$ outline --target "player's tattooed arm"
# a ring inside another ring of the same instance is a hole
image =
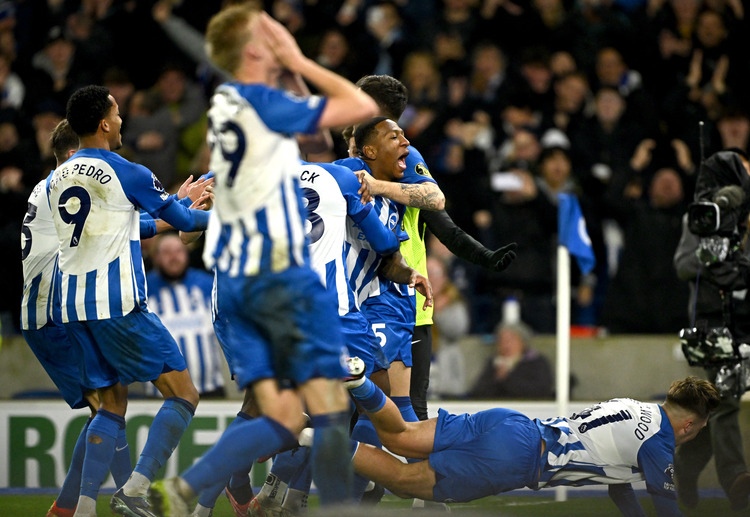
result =
[[[366,173],[358,174],[362,186],[359,191],[364,204],[372,196],[380,195],[407,206],[428,210],[442,210],[445,206],[445,196],[436,183],[427,182],[416,184],[409,184],[379,180]]]
[[[442,210],[445,205],[445,197],[439,187],[434,183],[423,183],[419,184],[399,184],[401,191],[408,200],[405,204],[412,207],[428,210]]]

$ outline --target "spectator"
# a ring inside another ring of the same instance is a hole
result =
[[[207,125],[207,119],[206,112],[208,105],[201,88],[190,78],[182,67],[172,64],[167,64],[162,71],[152,89],[158,101],[158,106],[154,114],[158,115],[165,111],[170,117],[172,122],[178,133],[178,143],[175,167],[175,178],[166,181],[165,185],[171,184],[175,179],[180,183],[190,175],[190,164],[204,142],[206,137]]]
[[[17,110],[21,109],[24,101],[26,90],[25,86],[21,78],[12,69],[13,59],[7,54],[0,52],[0,108],[11,108]]]
[[[646,18],[642,23],[640,32],[644,34],[648,41],[652,41],[652,50],[646,54],[653,57],[648,65],[652,70],[652,79],[649,83],[654,90],[657,101],[663,100],[664,95],[678,83],[678,75],[681,70],[686,70],[693,47],[692,42],[696,21],[701,5],[700,0],[649,0],[646,9]]]
[[[553,74],[550,65],[550,56],[548,50],[542,47],[531,47],[526,49],[520,59],[519,77],[513,77],[509,86],[509,96],[524,96],[533,112],[544,119],[549,120],[554,109],[554,93],[552,85]]]
[[[444,261],[438,258],[430,256],[427,260],[427,271],[433,290],[433,348],[435,352],[435,369],[431,371],[431,384],[434,379],[434,391],[443,396],[463,396],[467,390],[466,381],[465,361],[458,341],[468,333],[470,322],[468,305],[460,292],[449,277],[448,264]]]
[[[552,120],[554,127],[566,133],[573,130],[581,124],[590,111],[592,96],[588,80],[583,72],[572,71],[562,75],[555,80],[554,87],[555,96],[554,105],[554,111]]]
[[[576,179],[586,195],[593,200],[599,200],[596,209],[600,216],[606,215],[606,207],[601,201],[604,193],[613,182],[617,182],[618,176],[627,175],[630,160],[639,142],[645,138],[646,133],[638,124],[625,116],[627,103],[617,89],[607,86],[599,89],[595,95],[595,113],[569,135],[571,142],[571,155],[577,176]]]
[[[26,209],[26,202],[31,191],[23,184],[23,171],[14,161],[6,161],[0,157],[0,249],[7,250],[21,249],[21,234],[20,230]],[[19,333],[20,311],[20,303],[23,287],[23,279],[21,263],[17,253],[4,252],[0,256],[0,288],[4,294],[0,302],[0,325],[2,325],[2,333],[6,335]]]
[[[64,118],[65,107],[51,100],[42,103],[36,107],[36,111],[32,117],[33,139],[21,143],[19,147],[23,155],[27,156],[24,183],[30,187],[43,178],[47,176],[52,169],[56,168],[56,159],[54,155],[49,136],[60,121]]]
[[[376,44],[377,48],[373,70],[373,75],[388,75],[396,77],[401,77],[404,57],[412,50],[413,45],[410,40],[410,36],[406,30],[398,8],[394,2],[384,1],[368,7],[366,14],[366,28]]]
[[[597,52],[595,64],[595,71],[597,87],[607,86],[616,88],[626,101],[628,113],[643,127],[653,131],[658,125],[658,113],[652,97],[644,90],[643,79],[639,72],[630,68],[619,50],[613,47],[604,47]]]
[[[141,90],[134,93],[131,97],[127,114],[127,124],[124,128],[123,135],[123,145],[132,158],[152,170],[169,191],[173,184],[177,182],[176,165],[177,148],[179,139],[177,129],[168,110],[158,109],[159,101],[153,91],[147,90]]]
[[[521,321],[513,323],[502,323],[497,326],[494,335],[495,354],[490,358],[481,374],[469,392],[468,397],[482,399],[505,398],[531,398],[548,399],[553,397],[553,383],[552,370],[548,359],[532,348],[533,335],[531,329]]]
[[[504,98],[508,89],[507,72],[507,59],[500,47],[490,43],[486,42],[477,45],[472,53],[471,73],[469,81],[468,99],[474,108],[489,111],[493,106]]]
[[[76,44],[68,35],[64,27],[56,25],[49,30],[44,47],[34,55],[32,76],[24,83],[30,88],[27,97],[27,106],[33,107],[44,99],[51,99],[64,106],[73,91],[82,85],[100,82],[99,78],[81,65],[81,60],[76,58]]]
[[[405,57],[403,69],[403,84],[407,87],[409,94],[409,99],[406,107],[398,122],[404,130],[407,137],[415,147],[424,148],[430,147],[439,136],[441,129],[439,125],[441,121],[438,117],[445,108],[446,94],[440,72],[433,55],[425,51],[414,51]]]
[[[102,84],[109,89],[115,100],[121,108],[121,116],[123,117],[125,126],[127,127],[127,121],[125,120],[130,109],[130,103],[136,88],[128,73],[124,69],[117,66],[113,66],[106,69],[103,75],[103,80]]]
[[[606,46],[612,46],[620,48],[632,48],[638,41],[629,18],[616,8],[613,2],[597,0],[582,0],[576,3],[568,19],[568,34],[576,34],[570,40],[568,47],[581,69],[590,72],[594,70],[594,61],[597,50]]]
[[[221,367],[222,355],[213,328],[211,313],[211,295],[214,277],[206,271],[190,267],[188,249],[176,233],[165,233],[156,237],[156,242],[152,249],[152,259],[154,267],[147,275],[148,295],[148,305],[160,318],[176,341],[185,359],[191,377],[202,399],[209,398],[225,398],[224,381]],[[159,394],[150,382],[146,387],[147,393],[153,396]]]
[[[550,57],[550,68],[555,78],[558,78],[572,72],[578,71],[578,65],[570,52],[563,50],[559,50],[552,53]]]
[[[733,108],[727,108],[722,114],[716,122],[716,130],[718,134],[718,139],[719,149],[716,150],[735,148],[750,155],[750,119],[747,113],[739,109]]]
[[[685,195],[681,175],[672,166],[659,168],[653,176],[645,191],[638,182],[632,182],[626,186],[622,201],[617,207],[619,212],[618,220],[624,232],[624,248],[619,261],[616,274],[609,286],[603,311],[602,323],[613,333],[674,334],[675,330],[684,326],[684,310],[688,302],[688,290],[686,284],[677,278],[672,263],[672,257],[680,238],[682,217],[686,210]]]
[[[700,121],[715,121],[721,114],[725,106],[736,105],[740,102],[742,94],[747,88],[745,58],[735,52],[730,44],[730,38],[722,17],[717,12],[705,11],[700,13],[696,20],[695,41],[689,60],[679,72],[679,82],[672,90],[665,101],[664,110],[664,118],[674,134],[685,141],[693,148],[697,149],[699,143],[696,130]]]
[[[338,28],[333,27],[326,30],[322,36],[316,50],[315,60],[322,66],[353,81],[365,74],[366,70],[361,63],[358,63],[356,54],[352,49],[349,41],[344,33]]]
[[[428,42],[441,68],[441,73],[445,76],[453,74],[458,70],[466,68],[471,50],[474,46],[480,24],[479,16],[474,7],[475,1],[457,0],[445,0],[441,9],[432,23],[425,23],[420,26],[421,41]]]

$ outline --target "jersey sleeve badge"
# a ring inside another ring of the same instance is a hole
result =
[[[164,190],[163,186],[160,181],[152,171],[152,174],[153,186],[156,191],[160,193],[160,198],[164,201],[168,200],[169,194]]]
[[[416,173],[422,176],[431,177],[431,175],[428,169],[425,164],[421,163],[420,163],[415,166],[415,169]]]

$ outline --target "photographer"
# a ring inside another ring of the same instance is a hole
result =
[[[750,245],[746,244],[750,209],[750,167],[744,153],[722,151],[711,156],[701,164],[695,191],[695,201],[683,221],[682,235],[674,257],[674,264],[679,278],[690,283],[690,323],[698,336],[705,336],[712,329],[728,329],[736,345],[750,340],[750,300],[747,295],[750,276]],[[739,397],[744,390],[740,384],[739,389],[725,390],[720,405],[710,418],[708,426],[691,442],[679,447],[675,456],[675,475],[680,503],[692,509],[698,504],[697,482],[700,473],[713,454],[720,483],[727,495],[733,510],[747,508],[750,489],[750,474],[745,463],[738,419]],[[706,375],[719,387],[716,376],[720,368],[704,364]],[[705,210],[699,212],[692,209],[713,209],[717,216],[714,221]],[[734,378],[733,383],[742,383],[744,379]]]

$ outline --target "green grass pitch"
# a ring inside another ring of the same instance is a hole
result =
[[[468,516],[543,517],[600,517],[621,515],[604,492],[591,496],[569,495],[568,500],[564,502],[555,502],[554,492],[550,490],[549,495],[537,494],[525,496],[516,494],[488,497],[471,503],[451,504],[451,514]],[[43,517],[53,500],[55,495],[44,494],[39,495],[0,495],[0,517]],[[403,500],[387,494],[377,507],[363,507],[351,515],[371,516],[410,515],[417,517],[429,515],[443,515],[427,511],[412,511],[411,500]],[[684,512],[687,517],[709,516],[708,517],[750,515],[750,511],[738,512],[731,512],[727,500],[722,498],[703,499],[696,509]],[[235,517],[226,499],[223,495],[217,503],[213,517]],[[99,517],[113,515],[108,507],[109,495],[102,494],[99,498],[97,509]],[[648,497],[644,496],[640,499],[649,517],[656,515]],[[312,497],[309,515],[326,515],[316,509],[316,498]],[[339,511],[333,514],[337,517],[345,517],[344,513]]]

